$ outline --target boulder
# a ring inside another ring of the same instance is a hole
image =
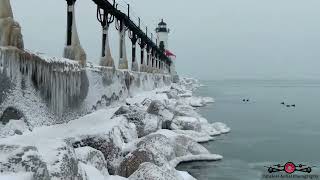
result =
[[[128,106],[122,106],[113,114],[116,116],[127,114],[131,112],[133,111],[131,110],[130,109]]]
[[[118,165],[117,163],[117,159],[121,156],[121,146],[118,145],[117,141],[113,139],[108,136],[90,136],[86,137],[82,137],[80,141],[73,142],[73,146],[76,148],[89,146],[99,151],[103,154],[106,161],[107,161],[107,165],[108,171],[110,174],[114,174]]]
[[[147,136],[141,139],[142,140],[136,144],[137,148],[146,150],[153,153],[154,161],[153,163],[157,165],[162,165],[170,161],[175,158],[175,155],[173,146],[171,144],[170,139],[165,136],[161,134],[151,134]]]
[[[129,180],[183,180],[183,178],[178,176],[180,175],[174,169],[170,169],[166,167],[161,167],[157,166],[154,164],[146,162],[147,163],[142,163],[139,167],[129,178]]]
[[[172,111],[167,108],[161,101],[156,100],[151,102],[147,110],[148,113],[151,114],[157,115],[162,121],[162,128],[165,129],[169,129],[171,125],[174,115]]]
[[[16,135],[21,135],[26,132],[30,132],[29,128],[26,123],[22,120],[10,120],[7,124],[2,127],[0,125],[0,138],[3,137],[11,136]]]
[[[50,180],[50,178],[47,165],[46,164],[42,159],[40,156],[37,148],[32,146],[28,146],[8,145],[0,145],[0,153],[3,158],[2,159],[0,163],[0,170],[1,174],[4,173],[8,174],[27,173],[31,173],[32,179],[37,180]]]
[[[201,131],[201,124],[198,118],[192,117],[182,116],[178,116],[174,118],[171,125],[171,129],[176,130],[191,130],[199,132]]]
[[[84,163],[92,166],[99,170],[101,174],[102,174],[105,176],[109,176],[108,170],[107,167],[107,163],[102,152],[95,149],[91,147],[87,146],[85,147],[76,148],[75,150],[78,160]]]
[[[160,119],[156,116],[151,114],[149,114],[143,111],[136,111],[138,112],[134,112],[124,115],[124,117],[126,117],[129,123],[131,123],[135,124],[137,130],[138,136],[138,137],[142,137],[154,132],[155,132],[162,127],[162,123]]]
[[[121,163],[117,174],[124,177],[128,177],[136,171],[142,163],[147,162],[154,162],[154,158],[152,152],[142,149],[137,149],[131,153],[128,154]]]
[[[47,153],[48,154],[43,154],[43,157],[48,167],[49,172],[51,179],[68,180],[84,180],[86,179],[86,175],[82,168],[79,166],[79,162],[76,156],[76,154],[73,147],[68,143],[62,142],[56,142],[52,141],[52,144],[48,145],[42,147],[42,151]]]

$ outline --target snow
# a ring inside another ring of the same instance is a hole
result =
[[[182,162],[199,161],[203,160],[208,161],[215,161],[222,160],[223,158],[223,156],[216,154],[204,154],[200,155],[190,155],[186,156],[178,157],[171,161],[170,160],[170,165],[173,167],[175,167]]]
[[[0,142],[5,142],[9,143],[9,142],[17,144],[28,145],[32,145],[36,146],[42,143],[48,144],[47,140],[61,140],[72,137],[76,138],[82,135],[94,135],[102,133],[106,133],[110,131],[114,127],[122,123],[117,120],[119,119],[110,119],[113,115],[117,108],[111,108],[109,109],[102,109],[96,112],[80,118],[65,124],[61,124],[50,126],[40,127],[34,128],[32,132],[27,133],[23,136],[15,136],[6,138],[0,140]]]
[[[34,51],[27,49],[24,50],[27,52],[27,53],[35,55],[39,57],[43,60],[49,63],[56,63],[71,64],[79,68],[79,63],[76,61],[69,59],[61,57],[57,57],[49,56],[45,54],[40,52]]]
[[[179,174],[183,179],[184,180],[197,180],[191,176],[188,172],[182,171],[177,171]]]
[[[33,180],[33,174],[31,173],[10,173],[6,174],[0,174],[0,180]]]

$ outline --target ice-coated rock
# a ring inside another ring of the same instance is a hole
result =
[[[122,144],[120,145],[117,141],[117,139],[113,139],[109,136],[103,137],[105,136],[93,136],[91,137],[83,138],[83,139],[74,143],[73,146],[77,148],[80,147],[84,147],[88,146],[93,148],[101,152],[104,156],[107,163],[108,172],[111,174],[114,174],[118,165],[116,160],[120,157],[121,153]],[[122,137],[117,137],[120,138]]]
[[[22,120],[11,120],[5,125],[0,125],[0,138],[7,137],[5,136],[21,135],[26,132],[30,132],[30,130],[26,123]]]
[[[171,129],[176,130],[191,130],[199,132],[201,131],[201,125],[199,119],[194,117],[180,116],[178,116],[174,118],[171,125]]]
[[[204,142],[206,142],[214,140],[214,138],[210,136],[207,132],[198,132],[191,130],[172,130],[176,133],[180,135],[183,135],[194,140],[195,141],[199,143]]]
[[[130,123],[134,123],[137,129],[138,137],[142,137],[154,132],[162,128],[162,123],[160,119],[156,116],[151,114],[149,114],[144,111],[140,110],[140,111],[133,112],[128,114],[125,114],[124,116],[128,121]]]
[[[133,111],[127,106],[122,106],[113,114],[116,116],[127,114],[131,113]]]
[[[142,163],[139,167],[128,179],[131,180],[183,180],[183,178],[179,176],[179,175],[175,170],[167,168],[168,167],[161,167],[157,166],[154,164],[146,162],[147,163]]]
[[[82,168],[79,166],[79,162],[73,147],[68,143],[62,142],[52,142],[55,144],[50,144],[52,145],[45,147],[41,148],[45,148],[48,153],[46,154],[42,154],[42,156],[48,167],[49,173],[51,179],[68,180],[85,180],[86,175]],[[45,149],[41,149],[42,152]]]
[[[172,90],[165,92],[167,95],[169,99],[178,99],[178,94],[177,90],[172,89]]]
[[[222,134],[230,132],[231,129],[225,124],[220,122],[215,122],[217,123],[213,123],[212,126],[214,128],[221,133],[224,133]]]
[[[109,176],[108,170],[107,167],[107,163],[102,152],[88,146],[84,147],[76,148],[75,150],[78,160],[86,164],[90,165],[94,167],[98,170],[105,176]]]
[[[136,150],[128,154],[121,163],[117,174],[124,177],[128,177],[136,171],[139,167],[139,165],[145,162],[154,162],[154,158],[152,152],[148,151],[144,149],[136,149]]]
[[[29,177],[32,177],[33,180],[50,180],[50,178],[47,165],[46,164],[42,159],[39,154],[37,148],[32,146],[5,145],[1,144],[0,147],[1,160],[0,163],[0,171],[2,176],[2,173],[8,174],[12,174],[8,177],[12,177],[16,175],[22,173],[29,173]]]
[[[187,104],[180,102],[174,107],[174,114],[177,116],[186,116],[193,117],[197,117],[201,116],[195,111],[195,108],[194,108],[188,104]]]
[[[174,116],[174,115],[161,101],[155,100],[156,101],[152,101],[147,110],[148,113],[153,114],[158,116],[164,120],[172,121],[172,120]]]
[[[162,165],[171,160],[175,158],[175,154],[173,146],[170,146],[171,143],[169,138],[161,134],[151,134],[147,136],[141,139],[142,140],[136,144],[137,148],[144,149],[150,152],[152,152],[154,158],[154,162],[153,163],[157,165]]]
[[[178,134],[172,131],[168,130],[160,130],[153,134],[161,134],[165,136],[170,140],[170,144],[167,146],[171,145],[173,147],[175,155],[175,158],[170,161],[170,166],[174,167],[180,163],[183,162],[187,161],[208,160],[221,160],[222,156],[216,154],[212,154],[204,147],[198,143],[194,140],[184,135]]]

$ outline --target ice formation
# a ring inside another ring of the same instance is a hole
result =
[[[72,31],[72,36],[71,45],[67,45],[64,49],[63,57],[70,59],[79,61],[79,62],[82,66],[86,66],[86,54],[80,43],[76,25],[75,13],[75,9],[73,4],[72,7],[73,16]]]
[[[0,3],[0,46],[13,46],[23,50],[24,47],[23,40],[21,32],[21,28],[19,24],[13,19],[13,15],[11,7],[10,2],[9,0],[1,0]]]
[[[126,28],[122,21],[119,22],[122,23],[118,26],[120,26],[119,29],[119,34],[120,38],[119,49],[120,50],[119,53],[120,53],[119,56],[119,64],[118,69],[128,69],[128,63],[126,51],[126,41],[125,43],[126,37]]]
[[[59,59],[51,58],[32,52],[23,51],[13,47],[0,47],[0,73],[6,75],[16,86],[15,88],[25,89],[30,85],[37,89],[41,95],[41,97],[49,102],[49,106],[58,114],[62,114],[65,108],[72,104],[76,96],[80,98],[84,92],[84,87],[89,85],[85,83],[85,73],[78,64],[66,59]]]
[[[105,49],[105,54],[104,52],[105,56],[103,57],[101,57],[100,62],[100,66],[115,67],[113,58],[112,58],[109,42],[108,32],[109,30],[109,26],[108,24],[104,27],[103,32],[103,34],[104,32],[106,36]]]

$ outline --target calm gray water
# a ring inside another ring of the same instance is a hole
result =
[[[303,163],[312,166],[316,166],[311,174],[316,174],[320,176],[320,109],[320,81],[260,81],[246,80],[230,81],[211,81],[203,82],[206,86],[199,89],[196,93],[201,96],[215,97],[216,103],[200,109],[200,113],[210,121],[218,121],[226,123],[232,129],[231,133],[218,137],[216,141],[209,142],[204,144],[211,152],[223,155],[224,159],[219,162],[198,162],[186,163],[179,165],[178,169],[187,171],[199,180],[207,180],[211,179],[220,180],[239,180],[264,179],[261,174],[268,174],[266,166],[277,164],[284,164],[289,161],[293,162],[296,164]],[[283,101],[289,104],[296,104],[295,108],[291,107],[289,108],[279,104]],[[242,98],[250,99],[249,103],[242,102]]]

